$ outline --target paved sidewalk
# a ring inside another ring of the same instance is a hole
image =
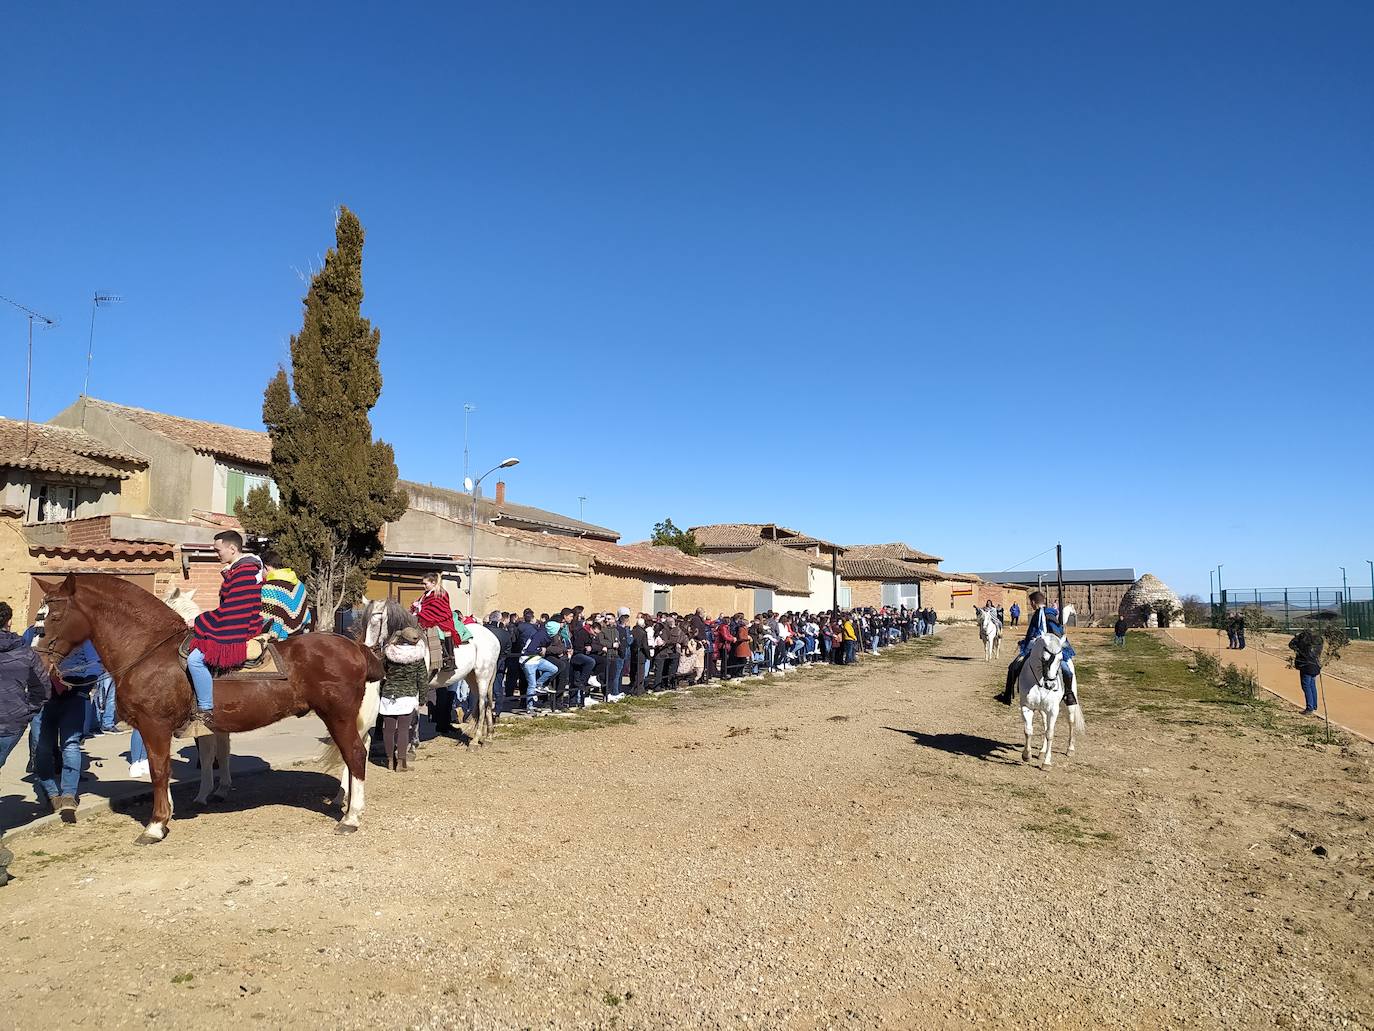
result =
[[[287,767],[317,755],[328,735],[321,721],[314,714],[298,719],[289,719],[260,730],[231,737],[231,767],[234,777]],[[134,780],[128,777],[128,753],[131,731],[123,730],[94,736],[83,743],[85,762],[80,784],[78,818],[81,812],[151,791],[149,778]],[[37,803],[33,776],[26,773],[29,753],[27,738],[17,746],[0,772],[0,831],[11,831],[51,812]],[[194,740],[173,741],[173,783],[200,782]]]
[[[1267,648],[1257,647],[1252,634],[1245,649],[1233,650],[1226,648],[1224,634],[1210,628],[1170,628],[1164,631],[1175,642],[1191,648],[1204,648],[1217,653],[1223,665],[1234,665],[1254,672],[1264,689],[1301,709],[1304,704],[1298,673],[1287,665],[1287,635],[1271,635]],[[1332,723],[1368,740],[1374,740],[1374,691],[1330,674],[1323,674],[1319,686]]]

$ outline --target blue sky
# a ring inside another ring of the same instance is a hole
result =
[[[238,425],[258,425],[262,391],[300,322],[301,277],[332,242],[333,209],[347,203],[368,227],[365,311],[381,330],[385,390],[373,426],[396,447],[403,476],[451,485],[462,479],[462,402],[472,401],[474,465],[522,457],[508,478],[510,498],[585,516],[640,539],[654,522],[775,521],[841,542],[904,540],[962,569],[1002,569],[1062,540],[1069,566],[1128,565],[1205,594],[1208,568],[1225,561],[1228,584],[1332,583],[1373,557],[1374,464],[1369,417],[1374,286],[1374,7],[1361,3],[681,4],[334,5],[331,17],[276,3],[191,12],[174,4],[106,7],[61,2],[13,9],[0,89],[7,155],[0,172],[0,293],[62,319],[36,339],[34,415],[47,419],[80,393],[93,291],[122,293],[127,302],[98,313],[93,395]],[[15,374],[0,383],[0,413],[22,417],[24,320],[0,311],[0,342]]]

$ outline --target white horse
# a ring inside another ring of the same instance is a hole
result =
[[[1052,766],[1052,745],[1060,705],[1064,692],[1061,673],[1063,638],[1046,632],[1031,642],[1030,651],[1019,673],[1018,685],[1025,737],[1023,761],[1031,761],[1031,740],[1034,730],[1034,717],[1037,712],[1044,714],[1045,724],[1044,743],[1041,751],[1042,769]],[[1084,733],[1085,727],[1080,704],[1069,707],[1070,735],[1067,751],[1070,756],[1075,752],[1076,735]],[[1075,693],[1081,695],[1081,681],[1075,680]]]
[[[468,624],[467,628],[472,634],[472,641],[464,644],[455,643],[454,654],[455,669],[450,677],[442,686],[450,687],[465,680],[476,703],[472,707],[472,730],[464,723],[464,733],[476,744],[483,744],[494,728],[494,700],[495,680],[501,649],[499,639],[482,624]]]
[[[1001,628],[996,619],[994,611],[986,608],[979,608],[975,610],[979,624],[979,633],[985,647],[985,659],[990,662],[1000,654],[1000,646]]]
[[[225,801],[232,787],[230,748],[230,737],[228,733],[216,732],[196,736],[201,774],[200,790],[194,801],[197,806]],[[184,590],[177,587],[164,600],[182,619],[190,621],[201,614],[201,608],[194,602],[195,589]],[[218,783],[216,787],[214,773],[217,766],[219,772]]]
[[[464,732],[471,741],[481,745],[492,732],[494,724],[494,685],[501,649],[499,639],[481,624],[468,624],[467,628],[472,634],[472,642],[461,644],[455,642],[454,653],[455,668],[447,680],[434,686],[450,688],[464,680],[475,700],[471,730],[465,723]],[[364,644],[379,651],[389,638],[392,623],[399,620],[386,601],[367,602],[363,617],[367,625]]]

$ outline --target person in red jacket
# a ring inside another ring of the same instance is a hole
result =
[[[450,597],[440,584],[438,573],[426,573],[423,578],[424,595],[412,605],[412,611],[422,629],[436,631],[440,637],[442,656],[442,669],[446,671],[455,668],[454,652],[455,640],[459,633],[455,625]]]
[[[719,658],[719,667],[723,679],[729,679],[731,675],[731,662],[732,650],[737,639],[731,628],[731,621],[723,612],[715,628],[715,634],[716,646]]]

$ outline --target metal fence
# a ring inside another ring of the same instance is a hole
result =
[[[1343,586],[1333,587],[1295,587],[1227,589],[1212,598],[1213,626],[1223,626],[1229,617],[1256,609],[1281,629],[1300,629],[1317,621],[1338,620],[1352,639],[1373,639],[1374,632],[1374,587]]]

